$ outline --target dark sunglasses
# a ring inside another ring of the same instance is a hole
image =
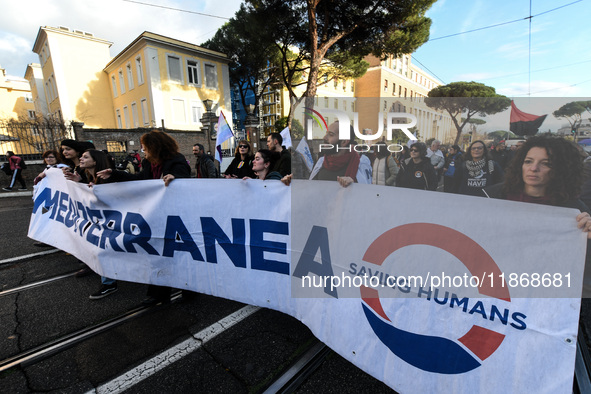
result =
[[[247,145],[239,145],[239,148],[249,148],[249,146]]]
[[[409,150],[412,152],[419,152],[419,150],[414,148]]]

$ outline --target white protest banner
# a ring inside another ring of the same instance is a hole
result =
[[[290,194],[287,186],[255,180],[215,180],[176,179],[166,188],[161,179],[97,185],[91,189],[86,185],[65,180],[60,170],[48,170],[46,179],[40,183],[35,195],[35,204],[28,235],[70,252],[100,274],[114,279],[162,285],[194,290],[258,305],[261,298],[272,297],[277,309],[286,309],[289,296],[289,221]],[[252,214],[234,202],[232,196],[257,195]],[[283,206],[287,208],[270,213],[269,206]],[[252,285],[255,281],[260,289],[254,293]],[[212,189],[221,193],[211,193]]]
[[[321,340],[344,357],[401,393],[433,392],[442,389],[457,392],[571,392],[580,300],[570,296],[580,291],[585,247],[584,233],[577,229],[573,210],[431,192],[356,184],[342,189],[336,182],[294,181],[291,188],[274,181],[177,179],[168,188],[159,180],[88,186],[64,180],[60,171],[50,170],[36,191],[29,236],[73,253],[102,275],[119,279],[188,289],[283,311],[301,320]],[[535,274],[551,274],[550,287],[540,278],[533,294],[523,280],[525,272],[531,284]],[[247,209],[232,203],[235,195],[254,203]],[[344,283],[348,277],[354,285],[335,286],[337,278]],[[431,215],[433,206],[446,206],[436,215]],[[546,293],[571,298],[543,298]],[[421,284],[411,283],[411,277],[422,278]],[[329,285],[317,283],[324,276]]]
[[[338,341],[333,348],[356,365],[402,393],[449,391],[460,393],[487,392],[571,392],[579,310],[585,248],[585,235],[576,225],[576,210],[409,189],[354,184],[344,189],[335,182],[296,182],[292,189],[292,295],[310,303],[310,297],[327,298],[333,302],[311,306],[299,318],[320,338]]]

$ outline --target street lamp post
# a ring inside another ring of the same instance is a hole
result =
[[[247,115],[245,121],[245,128],[247,135],[248,140],[253,144],[253,149],[258,147],[258,142],[259,138],[258,133],[259,123],[258,119],[254,113],[256,107],[252,104],[246,106]]]
[[[207,151],[212,152],[211,144],[211,140],[216,138],[215,131],[215,122],[216,116],[212,109],[213,101],[210,99],[206,99],[202,101],[205,108],[205,112],[201,119],[202,127],[201,131],[203,131],[206,133],[207,145]]]

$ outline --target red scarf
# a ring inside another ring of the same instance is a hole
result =
[[[152,178],[155,179],[160,179],[162,176],[162,165],[158,164],[151,163],[151,168]]]
[[[337,171],[341,169],[346,166],[345,176],[351,177],[354,181],[357,181],[356,176],[358,169],[360,161],[359,155],[355,152],[348,152],[342,155],[328,155],[324,156],[323,167],[330,171]]]

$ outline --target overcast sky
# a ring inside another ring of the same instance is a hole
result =
[[[418,66],[426,68],[445,83],[464,80],[476,80],[496,88],[499,93],[512,97],[526,97],[529,91],[533,97],[591,97],[591,0],[532,0],[532,15],[542,14],[531,19],[531,52],[529,48],[529,30],[530,0],[438,0],[428,13],[433,20],[431,39],[414,54]],[[226,21],[224,19],[144,5],[124,0],[20,0],[14,1],[4,0],[0,17],[0,65],[7,69],[8,74],[23,77],[28,63],[39,61],[32,47],[40,26],[65,26],[94,33],[98,37],[112,41],[111,55],[115,56],[145,30],[201,45]],[[239,0],[199,0],[195,1],[139,0],[141,2],[228,18],[233,16],[240,4]],[[485,27],[496,24],[504,25],[441,39],[440,37]]]

